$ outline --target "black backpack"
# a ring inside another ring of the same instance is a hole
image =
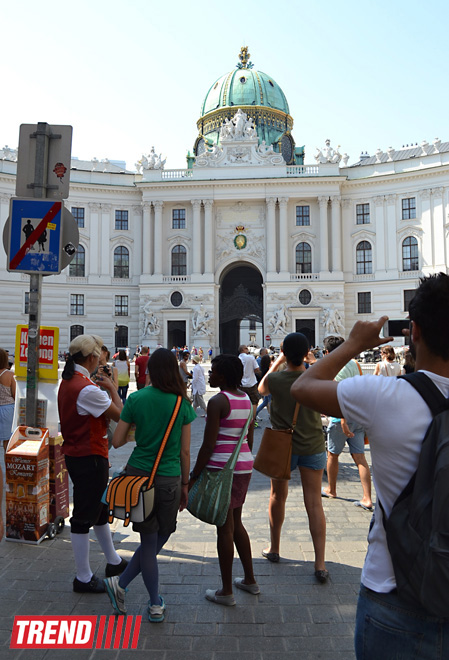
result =
[[[449,401],[424,373],[416,372],[400,377],[410,383],[420,394],[431,410],[433,419],[424,437],[417,470],[397,499],[387,520],[380,502],[389,551],[391,556],[399,595],[402,599],[420,606],[433,616],[441,618],[449,618]],[[408,451],[405,444],[404,452]]]

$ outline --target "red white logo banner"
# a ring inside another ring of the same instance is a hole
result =
[[[46,616],[15,616],[10,645],[10,649],[34,649],[38,648],[47,649],[61,648],[68,649],[137,649],[142,616],[50,616]]]

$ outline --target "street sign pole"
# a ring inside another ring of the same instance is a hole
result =
[[[43,276],[38,274],[30,274],[29,310],[28,335],[26,407],[26,425],[34,427],[37,425],[38,375],[40,334],[41,298]],[[34,198],[46,198],[46,178],[48,159],[49,125],[44,122],[39,122],[35,134],[36,144],[34,192]]]

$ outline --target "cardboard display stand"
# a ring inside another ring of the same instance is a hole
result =
[[[6,540],[27,542],[36,544],[40,542],[47,533],[50,519],[49,472],[49,438],[48,429],[21,426],[15,429],[8,444],[5,457],[6,477]]]

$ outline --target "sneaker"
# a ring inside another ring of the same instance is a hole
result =
[[[125,595],[128,590],[120,587],[119,582],[119,576],[112,576],[104,580],[104,584],[114,610],[118,614],[125,614],[127,610],[126,611],[125,599]]]
[[[248,584],[244,583],[244,578],[235,578],[234,581],[234,585],[238,588],[247,592],[253,595],[257,595],[260,594],[260,589],[258,584],[256,583]]]
[[[160,604],[158,605],[152,605],[149,601],[148,606],[148,613],[150,622],[160,622],[164,621],[165,616],[165,612],[166,606],[163,598],[159,594]]]
[[[77,593],[102,593],[106,590],[103,582],[94,575],[88,583],[82,582],[75,577],[73,581],[73,591]]]
[[[105,575],[107,578],[119,575],[124,572],[128,564],[128,561],[122,558],[120,564],[116,565],[108,563],[106,565],[105,571]]]
[[[258,428],[259,426],[258,422],[256,421],[254,421],[254,428]]]

